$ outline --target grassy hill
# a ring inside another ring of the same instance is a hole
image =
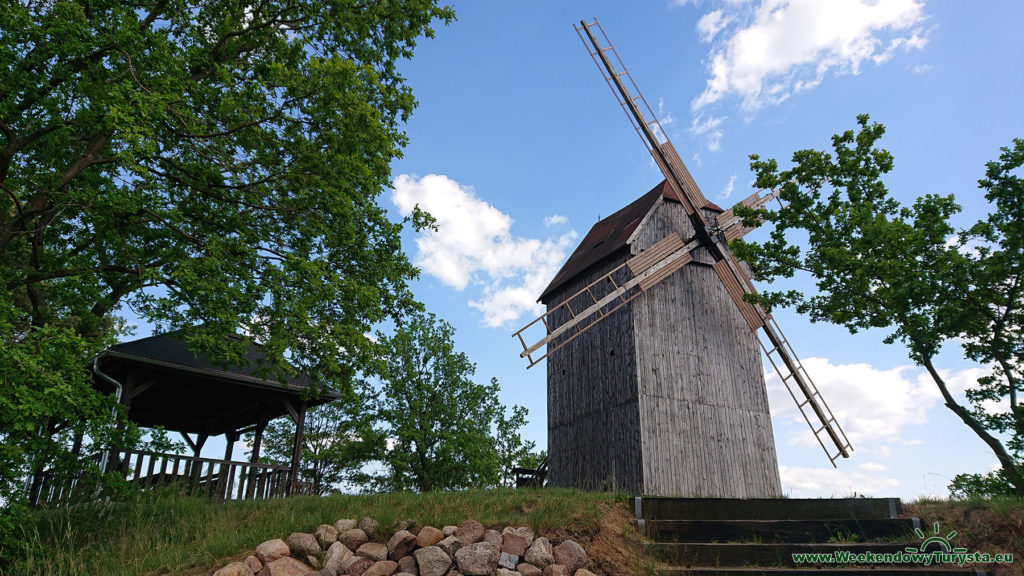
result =
[[[303,496],[259,501],[221,502],[164,491],[139,496],[133,500],[35,511],[32,524],[24,528],[30,554],[24,561],[0,569],[0,576],[44,575],[53,576],[112,576],[165,575],[208,576],[218,567],[247,556],[260,542],[298,532],[312,532],[321,523],[332,523],[341,518],[373,517],[382,526],[375,539],[384,540],[397,520],[414,520],[427,526],[457,525],[471,518],[496,529],[508,525],[526,525],[556,541],[571,537],[585,547],[595,567],[604,574],[645,576],[653,573],[655,564],[643,554],[642,539],[636,531],[630,499],[624,495],[547,488],[540,490],[480,490],[427,494],[407,493],[324,497]],[[905,505],[905,514],[921,517],[929,526],[934,522],[958,531],[957,543],[973,550],[1024,553],[1024,499],[961,501],[923,500]],[[1015,565],[1000,568],[999,576],[1021,575],[1020,559]]]
[[[243,558],[261,542],[296,532],[313,532],[320,523],[332,523],[341,518],[373,517],[382,527],[377,539],[385,539],[395,521],[407,519],[438,527],[458,524],[473,518],[488,527],[528,525],[541,535],[577,540],[606,574],[644,574],[649,563],[642,557],[642,547],[625,496],[560,489],[526,490],[499,489],[425,494],[406,493],[324,497],[302,496],[272,500],[220,502],[165,492],[143,495],[129,502],[111,502],[39,511],[33,515],[34,525],[26,527],[25,537],[30,547],[28,559],[0,571],[1,576],[39,575],[68,576],[208,575],[218,566]]]

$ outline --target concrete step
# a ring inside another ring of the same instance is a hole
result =
[[[660,576],[806,576],[810,574],[820,574],[826,576],[849,576],[866,574],[873,576],[988,576],[986,571],[963,568],[947,570],[928,567],[914,568],[837,568],[830,569],[816,568],[737,568],[733,567],[717,568],[686,568],[674,567],[659,569],[655,572]]]
[[[916,538],[913,531],[922,525],[917,519],[836,519],[832,520],[655,520],[645,522],[646,535],[655,542],[670,543],[760,542],[771,543],[824,543],[863,542],[881,540],[912,540]]]
[[[905,567],[910,565],[884,561],[880,558],[872,562],[855,565],[844,562],[833,562],[817,564],[809,563],[798,565],[792,555],[801,553],[816,554],[854,554],[871,553],[875,555],[903,553],[908,546],[916,547],[916,543],[904,542],[898,543],[876,542],[835,544],[823,543],[810,544],[802,543],[661,543],[650,545],[649,552],[657,559],[672,565],[686,567],[811,567],[817,565],[828,568],[840,566],[859,567],[866,570],[873,566]]]
[[[897,518],[903,509],[899,498],[800,499],[764,499],[643,497],[639,500],[637,514],[647,521],[666,520],[824,520],[847,519],[888,519]]]

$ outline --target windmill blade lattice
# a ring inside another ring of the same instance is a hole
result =
[[[840,457],[849,457],[852,446],[833,414],[775,321],[761,306],[746,302],[744,294],[756,294],[756,290],[738,261],[728,249],[727,242],[749,231],[730,210],[722,214],[717,228],[711,228],[702,210],[707,201],[668,139],[666,133],[597,20],[591,23],[583,21],[575,29],[645,145],[664,175],[675,197],[683,206],[695,232],[694,236],[685,241],[675,233],[584,288],[515,333],[523,347],[522,357],[527,358],[532,366],[594,325],[650,287],[691,261],[691,252],[699,248],[707,249],[715,259],[714,269],[751,330],[757,333],[760,344],[832,464]],[[757,193],[744,200],[744,204],[759,208],[779,196],[773,191],[762,197]],[[539,324],[546,330],[544,336],[532,344],[527,344],[523,332]],[[548,316],[567,311],[570,320],[553,328],[548,324]],[[534,360],[533,355],[546,345],[546,352]]]

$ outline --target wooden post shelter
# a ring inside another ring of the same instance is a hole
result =
[[[119,471],[126,479],[143,487],[179,482],[193,490],[224,499],[253,499],[286,495],[297,491],[306,409],[341,398],[336,391],[322,387],[314,394],[308,376],[304,374],[281,382],[256,374],[264,352],[258,344],[249,344],[244,362],[236,366],[223,367],[189,348],[183,331],[174,331],[112,346],[95,357],[92,367],[94,387],[104,393],[115,394],[126,409],[128,420],[143,428],[162,427],[166,430],[180,433],[193,452],[191,456],[112,448],[107,454],[95,456],[106,471]],[[258,464],[264,430],[270,421],[281,416],[289,416],[296,426],[291,462],[288,466]],[[70,499],[75,488],[72,483],[62,486],[47,485],[45,472],[33,485],[29,494],[33,503]],[[223,435],[228,443],[223,459],[201,458],[200,453],[208,438]],[[245,433],[253,433],[253,448],[249,462],[232,459],[234,444]]]

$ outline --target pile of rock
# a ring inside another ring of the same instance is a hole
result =
[[[539,537],[528,527],[506,527],[501,532],[486,529],[478,522],[469,519],[460,526],[446,526],[442,529],[409,522],[397,522],[392,536],[384,543],[371,540],[379,528],[377,521],[365,517],[360,522],[350,519],[339,520],[333,525],[321,524],[314,533],[293,533],[286,540],[277,539],[264,542],[242,562],[234,562],[216,571],[215,576],[596,576],[585,568],[587,556],[583,548],[571,539],[553,546],[547,538]]]

